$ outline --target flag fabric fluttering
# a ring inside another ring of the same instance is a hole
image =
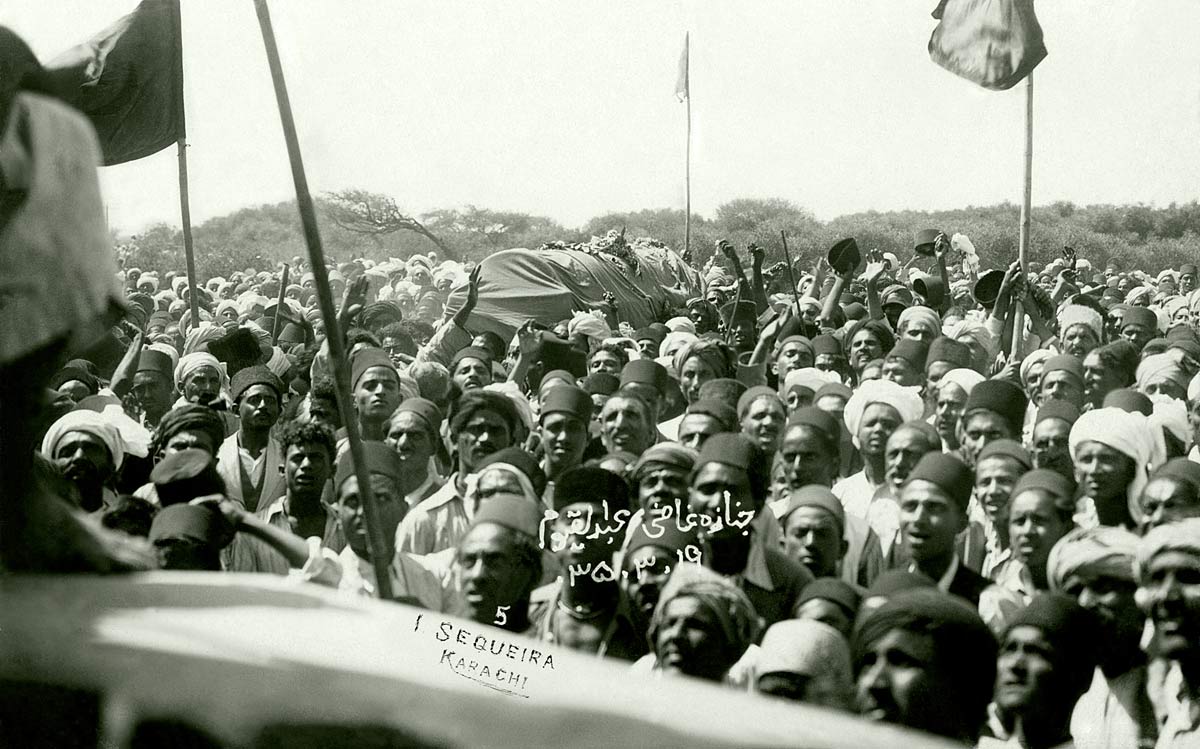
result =
[[[955,74],[990,90],[1007,90],[1027,76],[1047,55],[1042,30],[1035,15],[1033,0],[942,0],[932,14],[939,22],[933,32],[928,45],[930,57],[938,65]]]
[[[678,76],[675,88],[675,94],[679,101],[682,102],[689,98],[689,34],[685,34],[684,44],[679,63]]]
[[[182,74],[178,36],[179,0],[142,0],[135,10],[89,40],[66,51],[45,66],[56,91],[70,104],[89,117],[96,131],[102,148],[105,165],[117,164],[149,156],[178,141],[184,134]]]

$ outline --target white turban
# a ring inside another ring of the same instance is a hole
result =
[[[686,317],[679,316],[670,319],[664,324],[672,333],[683,332],[695,335],[695,326],[692,320]]]
[[[1137,536],[1125,528],[1101,526],[1089,529],[1076,528],[1058,541],[1050,551],[1047,562],[1047,578],[1052,591],[1061,592],[1068,578],[1077,573],[1113,578],[1129,581],[1133,581],[1133,559],[1139,540]]]
[[[225,390],[228,384],[225,372],[219,361],[212,354],[205,352],[194,352],[181,357],[175,368],[174,375],[175,385],[178,390],[182,391],[184,382],[187,377],[198,369],[206,366],[211,367],[217,371],[221,382],[221,389]]]
[[[1200,518],[1188,518],[1159,526],[1150,530],[1137,544],[1134,563],[1135,577],[1139,582],[1144,584],[1148,565],[1155,556],[1165,551],[1178,551],[1195,556],[1200,556]]]
[[[967,345],[971,349],[973,368],[981,372],[985,371],[998,352],[998,348],[996,338],[990,334],[983,323],[969,318],[965,318],[960,321],[943,325],[943,335]]]
[[[924,406],[918,387],[905,387],[888,380],[870,380],[863,383],[855,390],[846,404],[844,412],[844,419],[855,446],[858,446],[858,433],[864,413],[871,404],[880,403],[890,406],[898,412],[903,423],[920,419],[923,414]]]
[[[1181,400],[1162,394],[1156,394],[1149,397],[1153,405],[1153,411],[1149,419],[1151,425],[1167,430],[1187,447],[1190,447],[1192,432],[1189,426],[1187,405]],[[1162,451],[1165,456],[1165,443]]]
[[[66,435],[72,432],[81,432],[89,434],[100,440],[108,449],[116,469],[120,469],[125,455],[124,442],[115,424],[104,414],[87,409],[79,409],[65,414],[53,423],[43,438],[41,452],[48,459],[53,460],[59,444]]]
[[[1099,442],[1131,458],[1134,463],[1134,477],[1127,490],[1128,506],[1131,517],[1137,521],[1140,517],[1140,496],[1148,480],[1148,473],[1166,460],[1161,433],[1156,438],[1155,429],[1145,414],[1128,412],[1120,408],[1108,407],[1093,410],[1083,414],[1074,424],[1069,435],[1069,448],[1072,461],[1076,460],[1079,447],[1083,442]]]
[[[1073,325],[1083,324],[1089,327],[1093,332],[1098,340],[1103,338],[1103,321],[1099,313],[1087,306],[1078,304],[1069,304],[1064,306],[1058,315],[1060,337],[1065,334]]]
[[[660,357],[672,357],[677,350],[699,339],[693,332],[679,331],[668,333],[664,338],[660,345],[659,352]],[[667,369],[671,369],[670,365]]]
[[[1187,392],[1187,396],[1189,403],[1193,402],[1198,399],[1200,399],[1200,374],[1197,374],[1191,381],[1188,386]]]
[[[932,308],[921,306],[907,307],[900,315],[897,324],[897,332],[902,334],[908,327],[917,326],[929,330],[935,338],[941,330],[942,322],[940,317]]]
[[[174,346],[166,343],[152,343],[146,349],[158,351],[166,355],[170,358],[171,362],[172,372],[178,364],[180,357],[179,353]]]
[[[235,319],[241,315],[238,303],[232,300],[222,300],[217,305],[213,316],[218,319],[226,310],[234,312]]]
[[[965,393],[969,396],[975,386],[987,379],[986,377],[972,369],[964,368],[957,368],[944,374],[938,383],[939,390],[945,384],[954,384],[963,389]]]
[[[1139,364],[1136,371],[1136,388],[1140,391],[1144,391],[1149,386],[1167,381],[1174,381],[1183,388],[1187,387],[1188,380],[1185,372],[1179,362],[1179,356],[1177,351],[1151,355],[1142,360]]]
[[[568,323],[568,337],[574,337],[580,335],[599,341],[612,336],[612,331],[606,323],[594,314],[583,312],[576,312]]]
[[[1131,305],[1135,304],[1142,299],[1153,295],[1154,290],[1146,286],[1139,286],[1129,291],[1125,298],[1125,303]]]
[[[1039,364],[1043,364],[1055,354],[1047,349],[1037,349],[1026,356],[1022,362],[1019,369],[1019,374],[1023,387],[1029,387],[1029,379],[1033,368]]]
[[[484,386],[484,390],[498,393],[509,398],[514,405],[523,423],[528,431],[532,431],[534,426],[533,411],[529,401],[516,383],[511,381],[505,381]]]
[[[841,383],[841,377],[835,372],[828,372],[811,367],[806,367],[789,371],[784,380],[783,387],[779,389],[781,394],[786,396],[793,386],[800,386],[807,387],[815,392],[827,383],[836,382]]]
[[[276,376],[281,378],[286,374],[290,367],[291,363],[287,356],[279,346],[273,346],[270,358],[266,364],[267,368],[271,370]]]

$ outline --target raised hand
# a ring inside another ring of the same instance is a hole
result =
[[[765,258],[765,251],[756,243],[751,242],[747,248],[751,255],[753,262],[757,264],[761,264]]]
[[[536,358],[540,353],[542,342],[541,332],[535,328],[532,320],[525,323],[519,328],[517,332],[520,355],[529,358]]]
[[[720,253],[730,260],[737,260],[735,247],[726,239],[722,239],[717,242],[717,247]]]

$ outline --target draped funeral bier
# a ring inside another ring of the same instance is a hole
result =
[[[614,231],[584,244],[550,243],[536,250],[517,248],[494,253],[483,260],[478,303],[468,323],[472,330],[492,330],[508,341],[523,322],[531,318],[548,325],[570,318],[574,312],[593,310],[603,304],[606,291],[614,297],[622,318],[636,328],[647,326],[702,293],[702,281],[698,272],[662,243],[646,239],[626,241],[623,234]],[[465,286],[454,290],[447,303],[447,314],[457,312],[465,299]]]

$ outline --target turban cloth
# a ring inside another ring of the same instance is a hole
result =
[[[211,322],[206,321],[189,331],[185,339],[183,351],[184,355],[207,351],[207,344],[223,337],[226,333],[224,328]]]
[[[1200,557],[1200,518],[1188,518],[1152,528],[1136,545],[1134,563],[1135,579],[1142,584],[1146,584],[1147,567],[1154,557],[1163,552],[1174,551]]]
[[[859,620],[854,633],[853,648],[855,662],[860,665],[871,647],[891,631],[906,630],[929,635],[936,644],[933,656],[950,678],[952,692],[960,702],[960,709],[976,712],[981,723],[994,686],[997,646],[994,637],[975,609],[961,599],[932,588],[920,587],[903,590],[889,597],[884,604]]]
[[[167,343],[159,343],[155,342],[147,347],[148,350],[154,350],[163,353],[169,357],[171,361],[172,372],[178,364],[180,356],[174,346]]]
[[[1044,349],[1039,349],[1028,354],[1022,362],[1019,369],[1019,373],[1022,384],[1025,388],[1029,387],[1031,373],[1034,367],[1045,362],[1054,355],[1051,351]]]
[[[1076,459],[1079,447],[1084,442],[1099,442],[1128,456],[1134,463],[1134,477],[1127,490],[1129,512],[1135,520],[1141,518],[1140,505],[1141,494],[1148,480],[1149,471],[1166,461],[1165,449],[1160,429],[1156,436],[1154,427],[1143,413],[1131,413],[1119,408],[1108,407],[1092,410],[1082,415],[1072,427],[1069,438],[1069,447],[1072,460]]]
[[[917,387],[905,387],[888,380],[871,380],[862,384],[855,390],[846,404],[844,414],[845,422],[856,448],[858,444],[858,433],[864,413],[871,404],[880,403],[890,406],[898,412],[902,423],[920,419],[925,408]]]
[[[186,404],[173,408],[164,415],[154,433],[150,447],[151,454],[156,454],[164,448],[171,437],[183,431],[192,431],[206,433],[211,437],[214,446],[219,447],[225,438],[225,425],[220,413],[206,406],[195,404]]]
[[[1058,317],[1060,334],[1061,339],[1073,325],[1084,324],[1090,328],[1098,340],[1102,339],[1103,333],[1103,322],[1100,314],[1093,309],[1084,305],[1074,304],[1067,304],[1059,313]]]
[[[930,308],[922,306],[908,307],[899,315],[897,326],[897,331],[903,334],[906,329],[913,326],[930,331],[931,337],[938,337],[942,324],[940,316]]]
[[[1187,393],[1188,401],[1192,402],[1200,398],[1200,374],[1197,374],[1191,381],[1188,386]]]
[[[1136,389],[1144,392],[1149,386],[1169,381],[1178,384],[1180,388],[1186,390],[1188,383],[1188,376],[1178,361],[1179,357],[1176,353],[1163,353],[1149,356],[1142,360],[1136,371]]]
[[[731,651],[736,654],[734,660],[746,651],[757,638],[760,628],[760,621],[750,601],[739,587],[717,574],[696,564],[685,563],[677,565],[662,591],[649,627],[648,636],[653,646],[667,606],[674,598],[685,597],[694,598],[710,612],[719,623],[721,632]]]
[[[581,335],[587,337],[590,342],[592,338],[597,342],[614,335],[608,325],[594,314],[582,312],[576,312],[568,323],[568,337],[572,338]]]
[[[939,392],[942,386],[946,384],[954,384],[959,386],[969,396],[975,386],[982,382],[986,379],[983,375],[971,369],[959,368],[946,372],[938,383]]]
[[[1083,574],[1108,577],[1133,582],[1133,561],[1139,538],[1128,530],[1118,527],[1100,526],[1091,529],[1075,528],[1058,541],[1051,550],[1047,562],[1047,578],[1052,591],[1061,592],[1067,579],[1074,574]]]
[[[710,302],[703,298],[698,297],[689,300],[685,306],[689,310],[699,308],[709,328],[715,329],[719,320],[719,313],[715,306]]]
[[[107,415],[86,409],[79,409],[65,414],[53,423],[43,438],[41,452],[48,459],[53,460],[59,444],[66,435],[72,432],[82,432],[96,437],[107,447],[116,469],[120,469],[125,455],[124,442],[117,427]]]
[[[805,675],[825,682],[826,691],[833,694],[850,695],[853,689],[853,678],[849,647],[845,637],[838,631],[827,624],[812,620],[784,620],[770,627],[764,634],[755,670],[760,675],[783,672]]]
[[[240,311],[237,302],[230,300],[223,300],[218,303],[215,310],[214,317],[220,318],[223,313],[227,311],[232,311],[234,314],[234,318],[237,319],[240,315]]]
[[[943,335],[967,345],[971,349],[973,358],[973,368],[981,372],[985,372],[997,352],[997,341],[988,331],[983,323],[970,319],[964,319],[958,322],[943,326]]]
[[[824,385],[831,382],[841,382],[840,376],[835,372],[828,372],[811,367],[791,370],[786,376],[780,392],[786,396],[793,386],[800,386],[807,387],[815,392]]]
[[[156,276],[149,274],[142,274],[137,282],[138,288],[144,284],[149,284],[152,288],[152,293],[157,291],[159,287],[159,280]]]
[[[1173,319],[1178,312],[1189,307],[1188,302],[1183,296],[1175,296],[1165,300],[1162,304],[1162,308],[1168,317],[1168,319]]]
[[[1190,292],[1187,298],[1190,310],[1194,313],[1200,312],[1200,289]]]
[[[1175,283],[1178,281],[1178,277],[1174,270],[1170,269],[1164,269],[1157,275],[1156,280],[1157,282],[1161,283],[1165,280],[1169,280]]]
[[[709,339],[698,339],[678,349],[673,358],[673,368],[677,376],[681,374],[685,364],[691,357],[699,357],[713,370],[717,378],[731,377],[736,371],[736,361],[735,354],[732,348],[722,342]]]
[[[1152,296],[1155,291],[1148,286],[1140,286],[1129,291],[1125,298],[1125,303],[1132,305],[1136,304]]]
[[[464,496],[467,506],[472,507],[478,506],[478,486],[479,476],[485,471],[500,470],[512,475],[521,487],[522,496],[540,508],[543,506],[541,495],[536,491],[530,478],[525,471],[510,463],[498,461],[480,467],[466,478],[466,488]]]
[[[670,318],[664,325],[672,332],[679,332],[695,334],[695,325],[689,318],[681,316]]]
[[[484,386],[484,390],[497,393],[508,398],[513,404],[518,416],[525,427],[527,432],[532,430],[534,423],[533,410],[528,400],[515,382],[505,381]],[[406,378],[416,385],[416,381],[411,376],[401,375],[402,390]],[[415,388],[415,392],[405,394],[405,398],[420,396],[419,388]]]
[[[181,358],[175,368],[174,377],[176,389],[182,391],[183,385],[187,377],[202,367],[210,367],[216,370],[220,379],[220,386],[221,390],[227,389],[228,383],[225,371],[215,356],[206,352],[188,353]]]
[[[276,376],[282,378],[287,373],[291,366],[291,362],[281,348],[273,345],[270,358],[266,364],[267,368],[271,370]]]
[[[699,339],[693,332],[669,332],[664,338],[659,347],[659,356],[671,357],[681,347]]]
[[[1182,401],[1162,394],[1156,394],[1150,397],[1153,409],[1148,419],[1148,423],[1153,427],[1157,427],[1153,435],[1158,438],[1162,430],[1167,430],[1186,447],[1190,447],[1192,431],[1189,425],[1187,404]],[[1166,460],[1166,449],[1165,442],[1160,446],[1155,447],[1161,451],[1156,454],[1161,457],[1154,463],[1154,468],[1160,467]]]
[[[885,323],[869,318],[854,322],[848,327],[843,340],[843,353],[849,359],[851,345],[859,332],[865,329],[871,332],[879,340],[883,356],[893,347],[895,340],[893,333]]]

